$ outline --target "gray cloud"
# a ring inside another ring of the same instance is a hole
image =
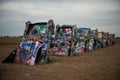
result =
[[[118,36],[120,36],[120,32],[117,31],[120,30],[120,22],[119,24],[120,18],[120,10],[119,6],[120,2],[119,0],[91,0],[87,1],[83,0],[74,0],[76,1],[70,0],[18,0],[1,0],[0,3],[0,34],[10,35],[14,35],[16,32],[16,35],[22,35],[24,28],[24,22],[28,20],[32,21],[33,22],[48,21],[48,19],[52,19],[54,20],[56,24],[77,24],[79,28],[80,26],[85,27],[98,28],[98,29],[112,32],[116,32]],[[113,28],[113,26],[115,31],[111,31],[111,28]],[[7,29],[7,33],[4,32],[6,31],[3,31]],[[14,33],[12,32],[15,31]]]

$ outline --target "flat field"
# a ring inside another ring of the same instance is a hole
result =
[[[0,45],[16,45],[20,43],[22,39],[21,37],[8,37],[10,38],[5,37],[4,38],[0,38]]]
[[[17,42],[15,43],[8,42],[9,45],[8,46],[6,42],[6,45],[0,45],[0,80],[120,80],[120,41],[117,41],[115,45],[109,47],[96,49],[96,50],[81,54],[75,55],[77,56],[69,57],[50,56],[51,62],[47,64],[37,64],[34,66],[20,64],[16,64],[12,63],[3,64],[2,61],[3,60],[7,57],[12,50],[16,48],[19,41],[14,40]],[[7,41],[11,41],[10,39]],[[11,45],[14,44],[16,45]]]

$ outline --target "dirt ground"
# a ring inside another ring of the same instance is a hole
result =
[[[66,57],[50,56],[50,59],[53,61],[47,64],[37,64],[34,66],[19,64],[13,64],[15,63],[9,64],[2,64],[2,60],[7,57],[12,50],[17,46],[15,45],[0,45],[0,80],[120,80],[120,41],[113,46],[112,46],[105,48],[96,49],[96,50],[81,54],[75,55],[77,56],[70,57]]]

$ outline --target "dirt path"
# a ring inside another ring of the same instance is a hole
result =
[[[44,64],[42,65],[38,64],[34,66],[25,65],[19,64],[4,64],[0,63],[0,80],[120,80],[120,43],[118,43],[113,46],[108,47],[106,48],[102,48],[92,51],[91,51],[87,53],[80,54],[73,57],[62,57],[52,56],[50,57],[52,61],[52,62],[48,64]],[[1,61],[7,56],[8,56],[10,51],[16,47],[15,45],[6,45],[4,46],[0,45],[0,61]]]

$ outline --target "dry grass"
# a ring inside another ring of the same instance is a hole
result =
[[[51,62],[47,64],[37,64],[34,66],[18,64],[4,64],[0,63],[0,80],[120,80],[120,42],[118,42],[113,46],[111,46],[106,48],[102,48],[92,51],[91,51],[87,53],[79,54],[73,57],[66,57],[50,56],[52,62]],[[11,51],[17,46],[15,45],[0,45],[0,61],[1,61],[9,55],[10,51]]]
[[[7,37],[3,38],[0,38],[0,45],[17,45],[21,42],[22,38],[20,37],[13,37],[5,38]]]

